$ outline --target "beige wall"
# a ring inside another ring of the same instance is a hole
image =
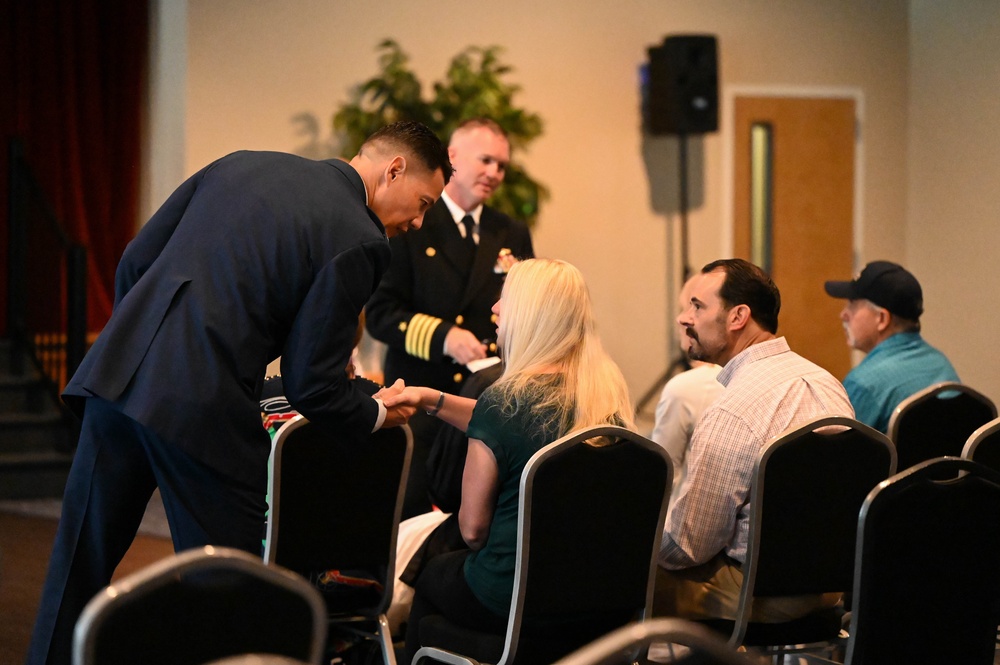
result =
[[[719,37],[722,96],[731,88],[778,89],[842,89],[857,92],[864,107],[860,259],[885,258],[904,260],[917,243],[906,244],[907,162],[908,82],[908,6],[906,1],[710,0],[557,1],[515,0],[491,5],[445,0],[439,2],[291,0],[275,3],[228,0],[187,0],[188,77],[181,95],[185,97],[184,176],[220,155],[242,148],[295,151],[303,146],[291,117],[304,111],[320,118],[326,139],[329,119],[352,85],[376,73],[375,45],[386,36],[398,39],[425,83],[440,78],[450,57],[467,45],[502,45],[516,81],[524,89],[516,101],[545,118],[547,130],[527,154],[517,155],[553,192],[535,233],[537,253],[569,260],[582,268],[590,283],[606,345],[621,365],[636,398],[652,384],[668,363],[668,313],[673,299],[667,276],[679,272],[676,256],[667,261],[668,231],[677,221],[659,202],[676,200],[676,140],[667,136],[644,142],[640,130],[638,71],[649,48],[671,33],[706,32]],[[691,264],[696,267],[730,252],[724,196],[728,137],[718,132],[692,142]],[[939,332],[945,329],[935,320],[927,330]],[[908,186],[919,188],[914,174]]]
[[[964,0],[942,3],[932,0],[912,0],[910,21],[911,43],[908,226],[906,253],[911,267],[923,285],[925,300],[924,335],[950,356],[962,380],[1000,402],[1000,356],[998,338],[1000,318],[1000,288],[997,277],[997,251],[1000,246],[1000,62],[1000,4],[992,0]]]

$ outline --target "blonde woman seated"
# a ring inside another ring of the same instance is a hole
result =
[[[497,318],[498,341],[505,364],[502,376],[476,400],[445,394],[429,388],[411,387],[385,401],[386,406],[404,403],[421,408],[464,431],[470,439],[463,479],[459,526],[470,550],[443,554],[431,560],[418,579],[406,634],[406,661],[411,662],[419,644],[419,622],[425,615],[440,614],[470,629],[504,632],[512,594],[516,552],[517,522],[520,477],[527,460],[545,445],[576,429],[599,424],[614,424],[633,428],[628,390],[619,368],[603,350],[595,330],[589,295],[580,271],[563,261],[536,259],[521,262],[512,268],[493,311]]]

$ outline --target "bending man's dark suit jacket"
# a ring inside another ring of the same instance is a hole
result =
[[[390,252],[383,225],[367,207],[363,182],[352,166],[336,160],[318,162],[280,153],[235,152],[206,167],[180,186],[126,248],[116,275],[116,301],[112,317],[63,393],[67,403],[80,412],[85,397],[99,396],[113,403],[116,408],[209,466],[246,483],[263,486],[271,443],[261,423],[259,402],[267,363],[281,354],[284,391],[293,408],[315,421],[333,420],[344,433],[366,434],[375,427],[378,404],[349,381],[345,374],[361,310],[388,264]]]
[[[373,337],[387,344],[384,372],[386,384],[400,377],[409,385],[421,385],[455,393],[470,372],[443,354],[444,339],[454,324],[469,330],[481,340],[489,340],[495,352],[496,327],[490,310],[499,297],[506,271],[498,258],[504,249],[519,260],[534,257],[531,239],[526,225],[488,207],[482,210],[476,255],[469,268],[467,256],[468,249],[443,199],[439,199],[425,216],[422,228],[391,239],[392,263],[366,309],[366,326]]]

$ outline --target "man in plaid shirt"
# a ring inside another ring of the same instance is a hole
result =
[[[758,267],[738,258],[710,262],[692,283],[690,300],[678,319],[690,341],[689,357],[724,366],[717,380],[726,387],[720,398],[706,410],[694,429],[685,478],[670,509],[661,545],[653,614],[698,619],[735,619],[748,540],[750,484],[756,459],[765,443],[786,430],[821,415],[855,416],[842,384],[824,369],[792,352],[784,338],[776,336],[780,295],[771,278]],[[839,601],[839,593],[820,596],[767,599],[755,605],[752,621],[776,622],[797,618]]]

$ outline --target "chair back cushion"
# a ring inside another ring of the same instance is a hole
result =
[[[992,401],[967,386],[955,383],[946,383],[933,386],[903,402],[890,419],[889,434],[897,449],[899,470],[903,470],[920,462],[943,456],[961,456],[964,443],[976,429],[997,416],[996,408]]]
[[[753,508],[758,519],[756,545],[754,596],[785,596],[849,591],[852,587],[858,514],[867,494],[894,471],[891,446],[884,436],[852,420],[827,418],[779,440],[765,451],[758,465]],[[829,426],[837,423],[850,425],[848,429],[830,431]],[[824,433],[814,429],[825,425],[829,428]]]
[[[209,547],[210,555],[194,549],[152,565],[118,582],[90,602],[76,627],[75,665],[196,665],[236,654],[269,653],[317,663],[326,631],[325,614],[318,592],[301,579],[241,552]]]
[[[635,619],[642,618],[651,600],[653,572],[663,528],[672,475],[670,460],[661,447],[639,435],[619,427],[597,427],[568,435],[540,450],[528,461],[522,474],[519,510],[518,549],[511,614],[506,635],[467,630],[441,616],[426,616],[419,626],[422,643],[441,647],[490,663],[546,664]],[[600,437],[609,445],[591,446],[586,441]]]
[[[1000,623],[1000,566],[996,565],[1000,544],[1000,473],[967,460],[939,458],[905,470],[874,490],[865,502],[859,525],[859,554],[848,662],[857,665],[884,663],[994,663],[997,627]]]
[[[625,617],[642,610],[645,602],[652,552],[662,538],[656,527],[663,502],[664,489],[669,487],[669,465],[658,452],[629,439],[620,439],[605,447],[580,443],[553,450],[526,477],[530,486],[530,512],[525,518],[531,530],[521,546],[527,550],[527,592],[524,598],[523,617],[527,622],[543,622],[549,618],[622,613]]]
[[[350,583],[352,579],[373,579],[379,582],[378,593],[372,595],[369,588],[358,587],[361,597],[380,604],[389,598],[381,592],[391,587],[395,546],[404,482],[404,469],[408,463],[409,435],[405,428],[378,430],[365,442],[343,439],[333,430],[300,417],[281,428],[275,440],[269,538],[269,560],[300,573],[323,586],[330,570],[339,572],[326,586],[342,589],[329,595],[331,599],[340,594],[349,605],[358,596]]]

